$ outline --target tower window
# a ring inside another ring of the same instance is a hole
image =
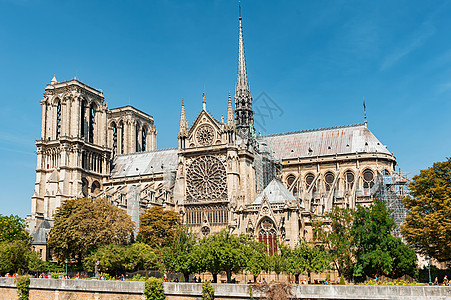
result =
[[[146,139],[147,135],[146,131],[147,131],[146,129],[148,128],[144,127],[142,129],[142,148],[141,146],[142,150],[141,148],[142,151],[146,151]]]
[[[86,105],[86,101],[82,101],[81,105],[80,120],[81,129],[80,136],[83,137],[85,136],[85,123]]]
[[[112,146],[113,154],[113,158],[116,155],[117,151],[117,127],[115,123],[112,124],[113,129],[113,133],[112,140],[113,144]]]
[[[92,103],[90,107],[89,118],[89,142],[92,143],[94,142],[94,133],[95,115],[95,105],[93,104]]]
[[[56,121],[56,138],[58,139],[60,137],[61,129],[61,103],[59,100],[57,104]]]
[[[135,135],[136,147],[135,151],[138,152],[140,151],[139,138],[139,126],[136,126]]]

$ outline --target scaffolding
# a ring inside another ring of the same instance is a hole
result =
[[[258,140],[259,144],[258,151],[255,155],[254,163],[257,181],[257,191],[260,192],[267,187],[267,186],[273,179],[279,175],[281,168],[281,162],[276,160],[273,156],[271,149],[264,138],[260,136]]]
[[[372,191],[373,197],[378,199],[384,202],[391,212],[390,215],[394,220],[396,226],[392,234],[397,237],[402,238],[401,234],[400,227],[405,220],[407,211],[402,201],[408,194],[408,186],[409,180],[404,176],[399,173],[395,173],[391,175],[385,175],[379,174],[376,179],[376,181]]]

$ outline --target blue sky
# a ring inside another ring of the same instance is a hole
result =
[[[0,214],[17,214],[22,217],[29,215],[35,178],[36,158],[34,141],[40,137],[41,101],[45,86],[55,74],[59,82],[76,78],[87,84],[102,90],[110,108],[130,104],[154,116],[158,132],[158,148],[175,147],[177,143],[181,98],[185,99],[188,120],[192,123],[202,107],[202,93],[206,92],[207,108],[218,119],[226,112],[228,91],[234,91],[237,69],[238,39],[238,1],[82,1],[0,0],[0,163],[2,167],[0,174]],[[436,161],[443,161],[449,154],[451,121],[449,117],[451,109],[451,3],[438,1],[290,1],[242,0],[242,9],[246,57],[250,84],[256,107],[265,113],[260,96],[264,92],[275,110],[272,116],[255,116],[263,134],[359,123],[363,121],[362,98],[366,101],[369,128],[396,156],[403,173],[413,176]]]

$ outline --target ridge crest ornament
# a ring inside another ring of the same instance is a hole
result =
[[[213,156],[200,156],[191,163],[187,171],[187,200],[190,202],[208,201],[227,200],[227,194],[226,171],[224,164],[217,158]]]
[[[202,124],[197,130],[196,134],[197,142],[202,145],[204,146],[208,146],[212,144],[213,143],[214,135],[214,131],[211,125],[207,124]]]

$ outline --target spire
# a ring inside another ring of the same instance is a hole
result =
[[[247,73],[244,50],[243,33],[241,11],[241,6],[239,1],[239,47],[238,68],[238,72],[236,85],[235,90],[235,118],[236,126],[238,130],[240,135],[244,137],[248,137],[250,132],[251,126],[253,130],[253,121],[252,98],[248,81]]]
[[[234,126],[235,124],[234,120],[234,116],[232,104],[231,95],[231,94],[229,90],[228,101],[227,118],[227,122],[228,126]]]
[[[55,75],[54,75],[51,81],[52,86],[53,85],[58,83],[58,82]]]
[[[363,96],[363,100],[364,116],[364,121],[365,127],[367,127],[367,123],[366,108],[365,99]]]
[[[182,102],[181,113],[180,122],[179,137],[182,136],[184,136],[186,133],[187,123],[186,119],[184,103],[184,99],[182,97]]]
[[[207,111],[206,110],[206,104],[205,93],[203,93],[203,110]]]

